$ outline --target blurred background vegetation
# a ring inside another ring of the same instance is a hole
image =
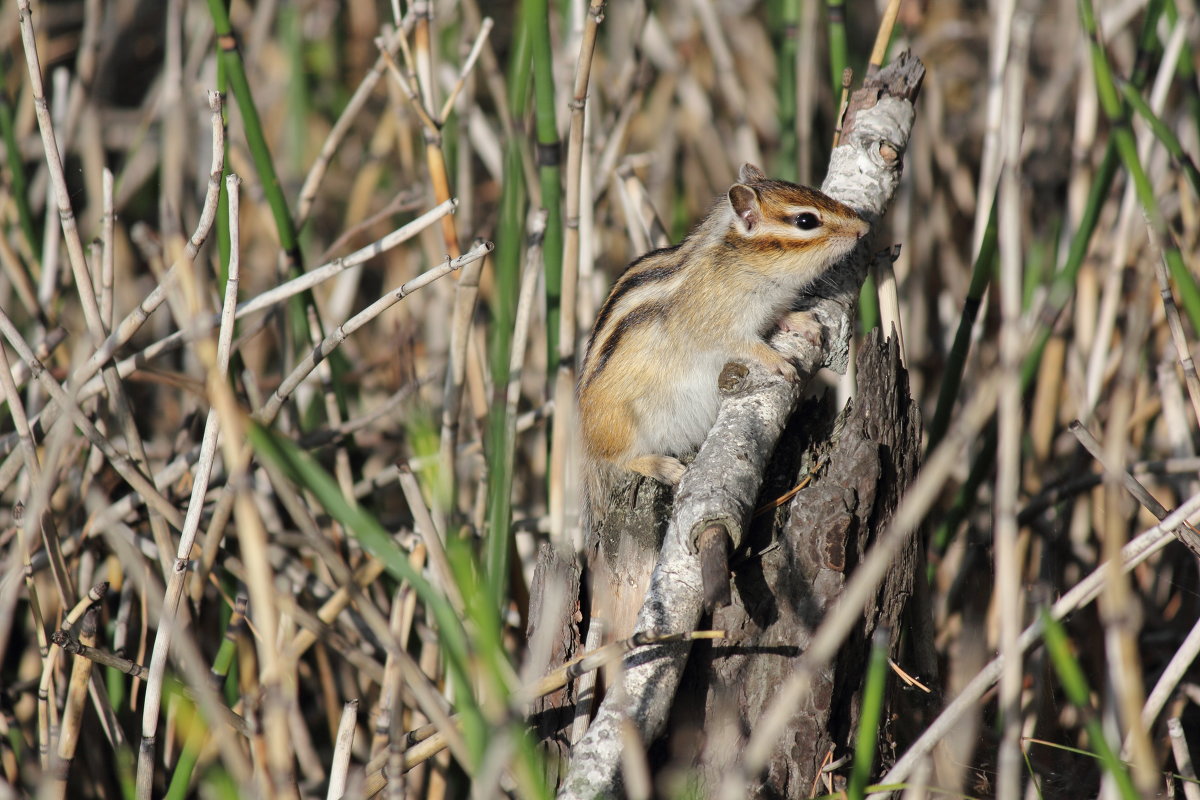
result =
[[[874,3],[803,0],[609,3],[601,19],[582,2],[413,2],[92,0],[4,1],[0,27],[0,297],[7,373],[0,437],[0,796],[338,796],[547,796],[541,756],[524,729],[529,587],[539,542],[578,542],[569,442],[570,369],[613,276],[648,248],[679,240],[749,160],[786,179],[819,185],[833,138],[846,66],[858,87],[883,9]],[[994,589],[994,530],[1015,531],[1005,572],[1023,624],[1157,519],[1103,473],[1070,426],[1079,419],[1114,466],[1132,471],[1169,510],[1197,492],[1196,409],[1185,361],[1200,322],[1195,256],[1200,223],[1195,9],[1189,0],[904,1],[890,50],[911,49],[928,67],[902,187],[876,242],[901,245],[893,279],[868,282],[860,308],[861,330],[895,321],[932,450],[994,376],[1020,387],[1015,438],[987,425],[964,449],[923,527],[947,700],[1001,647],[1002,599]],[[1198,619],[1196,558],[1174,543],[1107,588],[1099,610],[1083,609],[1065,627],[1090,692],[1066,692],[1040,650],[1025,661],[1020,696],[1023,796],[1086,797],[1126,767],[1093,755],[1130,737],[1136,785],[1113,777],[1125,797],[1182,790],[1165,720],[1178,718],[1184,742],[1200,737],[1190,657],[1169,687],[1165,711],[1142,722],[1135,713]],[[950,736],[928,783],[958,796],[994,796],[1000,728],[992,696]],[[240,320],[223,347],[205,320],[220,309],[234,256],[240,302],[332,262],[333,277]],[[339,271],[335,263],[454,197],[458,208],[361,265]],[[339,326],[398,286],[467,253],[457,269],[339,336]],[[49,638],[60,627],[117,661],[65,655]],[[57,182],[34,112],[43,96],[63,169]],[[227,133],[214,161],[209,91],[222,91]],[[222,431],[210,479],[195,467],[205,429]],[[118,366],[100,377],[87,360],[108,336]],[[585,95],[578,95],[581,44],[596,36]],[[160,307],[141,325],[121,323],[157,290]],[[224,174],[240,177],[240,215],[231,223]],[[581,170],[573,178],[566,141],[574,116]],[[211,233],[189,240],[219,189]],[[158,355],[155,343],[180,330],[187,341]],[[304,364],[326,336],[328,358]],[[1181,306],[1163,305],[1164,283]]]

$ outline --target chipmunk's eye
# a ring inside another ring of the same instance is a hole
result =
[[[795,225],[802,230],[812,230],[820,227],[821,221],[817,215],[809,212],[805,212],[798,215],[795,219]]]

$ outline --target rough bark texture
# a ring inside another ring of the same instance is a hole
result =
[[[671,751],[680,758],[689,748],[712,786],[739,761],[745,739],[782,682],[791,674],[826,610],[839,599],[848,574],[886,524],[918,466],[920,422],[893,339],[881,344],[877,331],[868,338],[858,356],[859,394],[834,423],[828,402],[807,401],[794,414],[776,452],[763,498],[788,490],[789,478],[802,477],[824,464],[785,510],[752,529],[742,552],[734,555],[734,604],[713,614],[712,627],[728,631],[734,644],[719,641],[695,646],[668,730],[705,730],[706,736],[689,735],[691,749],[680,741]],[[828,752],[838,759],[851,748],[871,636],[879,626],[891,630],[891,657],[911,672],[931,680],[932,659],[902,651],[902,632],[911,637],[927,620],[912,619],[909,625],[901,625],[910,604],[919,557],[916,538],[897,560],[852,639],[845,644],[836,665],[817,671],[808,705],[798,709],[771,760],[757,797],[808,797]],[[884,718],[913,718],[912,709],[899,709],[900,698],[892,694]],[[730,747],[730,730],[740,739]]]
[[[530,591],[531,602],[528,624],[528,641],[546,636],[547,647],[541,648],[539,663],[528,665],[528,674],[540,676],[580,654],[580,624],[583,618],[580,607],[580,571],[577,564],[558,557],[550,544],[544,544],[540,551]],[[530,707],[531,722],[547,749],[547,765],[551,773],[548,777],[556,784],[560,765],[565,763],[571,747],[569,732],[574,716],[574,708],[579,699],[577,684],[572,684],[535,700]],[[561,604],[545,602],[549,592],[561,593],[565,601]]]

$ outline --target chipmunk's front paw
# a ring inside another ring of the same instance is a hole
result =
[[[755,358],[771,372],[779,375],[791,383],[795,383],[800,379],[796,368],[788,358],[764,342],[755,348]]]
[[[790,312],[778,321],[778,327],[785,332],[802,335],[811,345],[819,347],[823,343],[824,328],[813,313],[805,311]]]

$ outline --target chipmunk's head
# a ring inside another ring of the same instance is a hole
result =
[[[784,181],[769,179],[756,165],[744,164],[739,171],[739,181],[728,190],[728,201],[734,217],[731,233],[740,239],[742,246],[767,258],[786,260],[786,268],[816,275],[850,252],[858,241],[869,232],[871,226],[850,207],[831,198],[818,190]]]

